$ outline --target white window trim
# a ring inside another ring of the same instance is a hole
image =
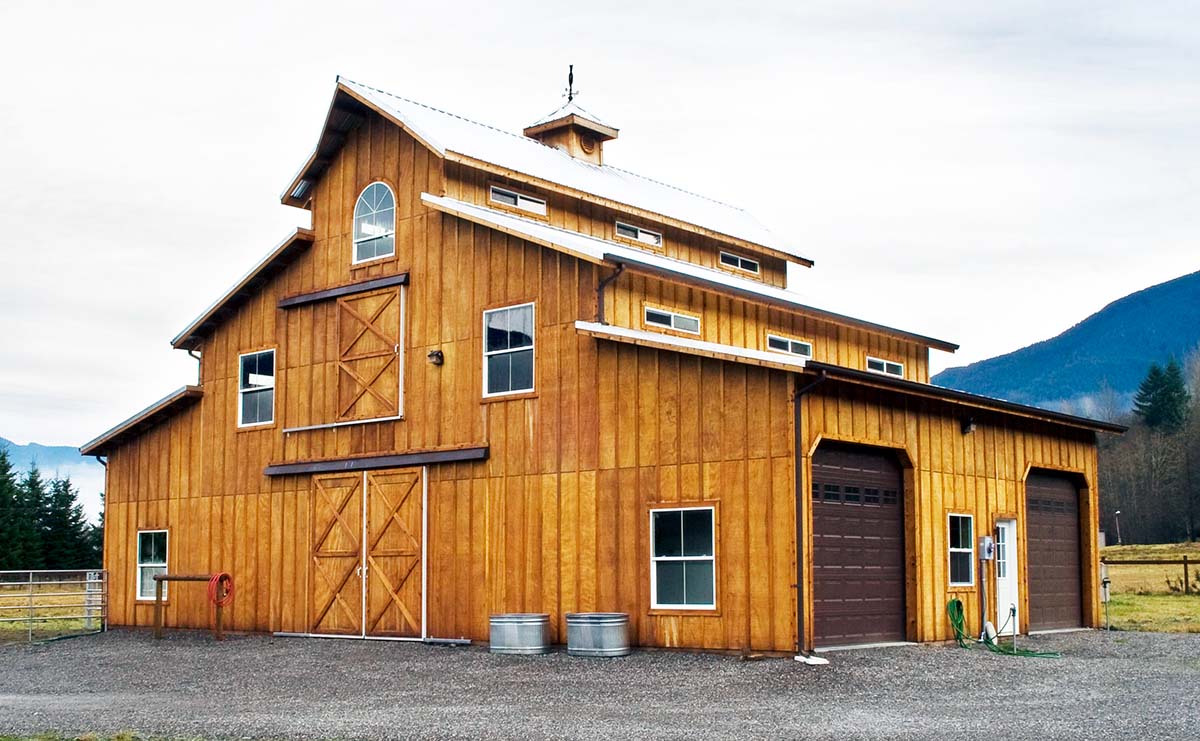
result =
[[[498,185],[489,185],[489,201],[508,208],[514,208],[541,216],[548,216],[548,204],[546,200],[526,194],[514,189]],[[497,199],[495,195],[497,191],[510,194],[516,198],[516,206]],[[537,204],[531,208],[529,204]]]
[[[164,569],[164,573],[169,573],[169,555],[170,551],[169,538],[169,531],[165,529],[157,529],[153,530],[137,530],[135,544],[135,601],[155,601],[154,592],[147,596],[141,594],[141,571],[143,567],[160,567]],[[162,563],[143,563],[140,559],[140,539],[143,534],[154,534],[160,532],[165,534],[166,540],[166,552],[167,560]],[[168,583],[163,583],[163,601],[167,599]]]
[[[528,302],[484,310],[482,317],[482,390],[484,398],[493,398],[533,393],[536,389],[537,333],[536,308],[535,302]],[[533,344],[528,347],[513,348],[488,352],[487,347],[487,316],[492,313],[525,307],[531,307],[532,319],[532,336]],[[490,356],[526,350],[532,350],[533,356],[531,363],[531,388],[492,393],[488,393],[488,360]]]
[[[652,609],[685,610],[716,610],[717,592],[717,580],[716,557],[717,545],[715,528],[716,524],[715,506],[693,506],[691,507],[655,507],[649,511],[650,545],[650,593]],[[711,516],[713,554],[709,556],[667,556],[659,557],[654,555],[654,517],[656,513],[683,512],[688,511],[708,511]],[[705,561],[711,561],[713,568],[713,602],[706,604],[681,604],[661,603],[657,602],[657,564],[661,562],[684,561]]]
[[[382,181],[373,181],[362,190],[355,202],[354,212],[356,212],[358,203],[366,192],[372,185],[379,184],[384,186],[392,196],[393,206],[393,213],[392,228],[389,233],[366,238],[356,239],[353,236],[355,215],[352,211],[352,265],[360,265],[379,260],[392,259],[396,254],[395,240],[396,228],[396,213],[398,205],[395,193],[389,185]],[[379,239],[390,235],[393,239],[392,253],[359,260],[358,257],[358,244]]]
[[[975,587],[975,532],[973,515],[961,513],[948,513],[946,521],[947,547],[947,576],[950,587]],[[956,517],[969,519],[970,525],[969,544],[967,548],[955,548],[950,546],[950,526],[951,520]],[[968,553],[970,566],[970,580],[966,582],[953,582],[951,563],[953,553]]]
[[[721,250],[718,260],[718,264],[723,268],[744,272],[755,275],[759,275],[761,271],[761,262],[756,259],[747,257],[731,252],[725,250]],[[734,258],[738,261],[738,265],[731,265],[727,264],[720,259],[725,256]],[[754,265],[753,269],[744,267],[743,262],[748,262]]]
[[[662,250],[664,246],[664,238],[662,233],[648,229],[643,228],[623,221],[617,220],[615,223],[614,234],[621,239],[632,241],[650,248]],[[632,230],[636,233],[636,237],[630,237],[623,235],[618,231],[622,228]],[[657,242],[646,241],[641,238],[643,234],[653,235],[657,238]]]
[[[275,403],[276,379],[278,372],[276,348],[268,348],[260,350],[239,354],[237,366],[237,406],[238,428],[252,428],[275,424]],[[241,377],[242,359],[249,356],[263,354],[268,352],[272,354],[272,363],[273,371],[271,388],[272,392],[271,419],[266,421],[251,423],[243,423],[243,394],[265,390],[261,387],[256,389],[241,389]]]
[[[660,307],[647,305],[643,307],[643,322],[646,326],[658,329],[662,329],[700,336],[702,326],[700,317]],[[671,318],[671,322],[670,326],[651,321],[647,314],[652,311],[663,314],[668,314]],[[683,329],[675,326],[675,317],[692,320],[696,322],[697,326],[697,330]]]
[[[812,358],[813,354],[813,343],[809,341],[797,339],[773,333],[767,333],[767,350],[773,352],[794,355],[801,357]],[[774,339],[788,343],[789,349],[785,351],[770,346],[770,341]],[[791,350],[792,346],[796,344],[806,346],[808,351],[807,353],[797,353]]]
[[[905,371],[905,363],[889,360],[875,356],[868,355],[866,358],[866,370],[869,372],[896,377],[903,378]],[[872,361],[884,364],[884,370],[872,369],[870,365]],[[889,372],[886,369],[888,365],[894,365],[899,367],[900,371],[898,374]]]

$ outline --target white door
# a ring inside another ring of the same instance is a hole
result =
[[[1014,635],[1018,632],[1019,620],[1019,604],[1016,535],[1016,520],[1000,520],[996,522],[995,564],[996,586],[996,612],[995,625],[1000,635]]]

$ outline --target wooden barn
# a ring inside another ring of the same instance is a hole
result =
[[[929,352],[956,350],[954,344],[806,305],[785,288],[788,264],[813,265],[744,211],[605,164],[604,150],[619,133],[572,102],[517,135],[340,78],[315,149],[281,200],[311,212],[311,228],[295,230],[171,342],[199,359],[199,378],[82,447],[107,461],[105,548],[114,625],[149,625],[153,620],[153,574],[231,572],[238,588],[230,619],[234,629],[371,638],[487,640],[490,613],[548,612],[556,641],[564,641],[566,612],[626,611],[637,645],[791,652],[841,645],[949,639],[946,600],[961,598],[972,630],[979,630],[981,611],[1003,627],[1015,605],[1020,632],[1098,624],[1096,436],[1117,426],[929,385]],[[205,628],[211,619],[204,590],[171,583],[167,593],[166,625]],[[994,536],[998,559],[981,567],[978,550],[981,535]]]

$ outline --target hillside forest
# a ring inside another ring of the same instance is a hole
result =
[[[13,467],[6,447],[0,445],[0,545],[0,570],[51,569],[81,569],[100,568],[102,560],[103,521],[99,524],[88,524],[78,500],[78,492],[68,477],[45,479],[35,464],[22,473]]]
[[[1101,401],[1096,416],[1128,425],[1130,430],[1124,435],[1099,435],[1099,479],[1102,529],[1106,531],[1109,543],[1158,543],[1196,540],[1200,535],[1200,350],[1199,346],[1189,353],[1182,364],[1173,359],[1164,366],[1152,363],[1137,391],[1132,412],[1122,413],[1120,401],[1112,390],[1102,388],[1097,396]]]

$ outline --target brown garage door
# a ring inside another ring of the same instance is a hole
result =
[[[812,469],[814,572],[814,629],[816,646],[825,646],[905,640],[906,634],[903,506],[900,468],[892,456],[869,448],[824,444],[814,454]]]
[[[1080,535],[1077,487],[1068,478],[1047,474],[1031,473],[1026,483],[1028,544],[1027,549],[1029,605],[1029,624],[1031,630],[1041,630],[1082,627],[1082,613]]]

